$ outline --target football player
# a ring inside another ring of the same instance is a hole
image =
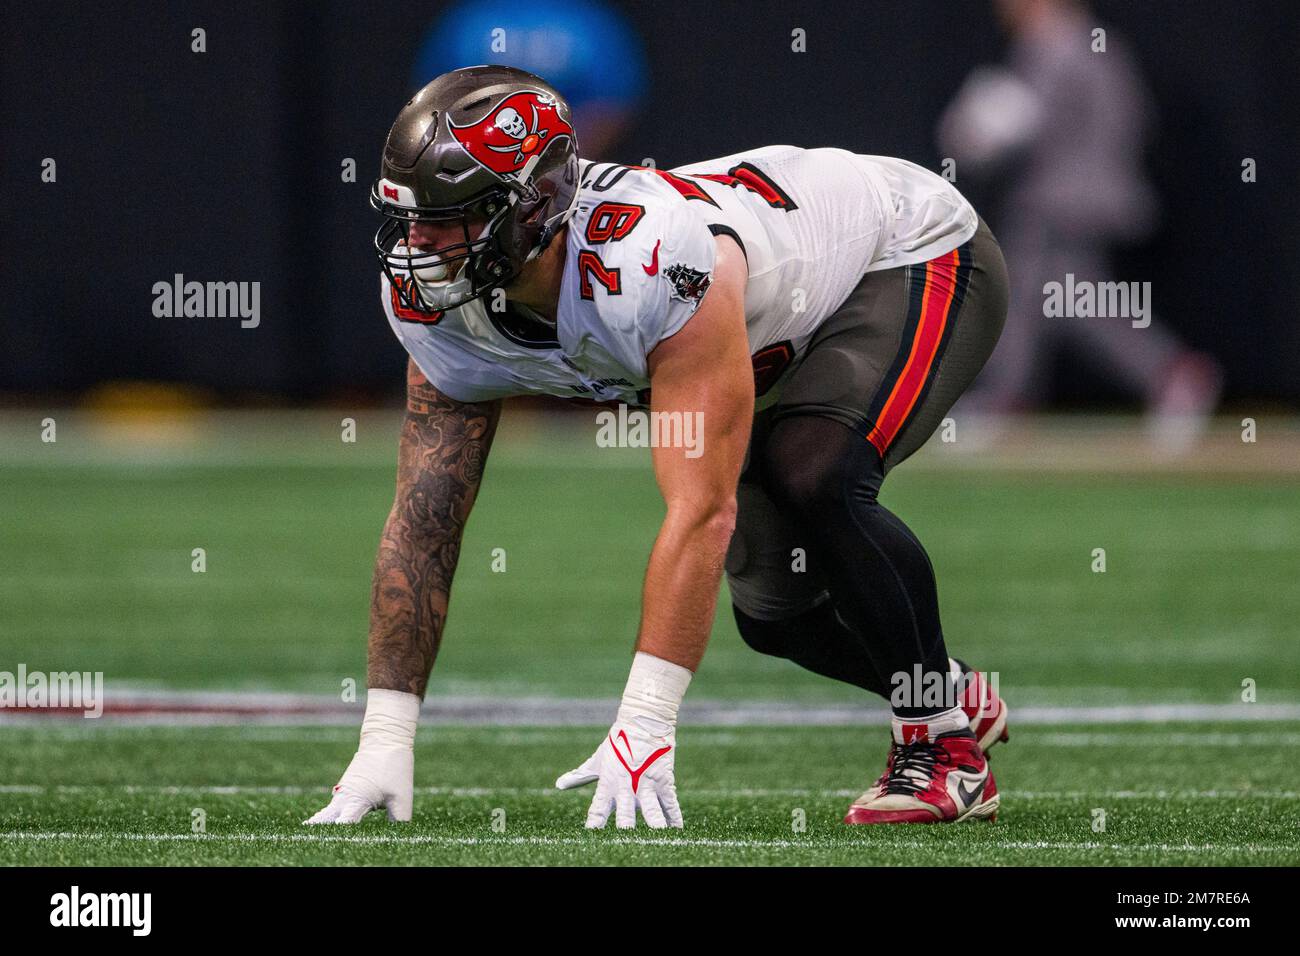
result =
[[[486,66],[455,70],[428,83],[401,111],[387,139],[371,202],[385,219],[376,236],[384,312],[410,357],[395,501],[383,532],[374,578],[368,652],[368,697],[359,750],[314,823],[350,823],[381,807],[396,821],[412,816],[413,743],[420,704],[440,642],[463,529],[473,504],[505,397],[534,394],[574,396],[702,416],[701,455],[662,445],[653,449],[653,468],[668,509],[648,560],[635,654],[617,717],[588,760],[556,781],[560,789],[595,783],[586,826],[634,827],[637,811],[651,828],[683,825],[674,779],[677,710],[705,649],[725,566],[740,634],[751,647],[891,699],[893,740],[884,773],[848,810],[848,823],[936,822],[994,818],[999,800],[983,751],[1005,735],[1006,706],[980,677],[949,657],[941,630],[934,574],[921,542],[877,497],[886,473],[922,445],[987,360],[1005,319],[1008,283],[998,245],[969,204],[943,179],[905,160],[775,145],[668,171],[581,160],[567,104],[544,80],[513,68]]]

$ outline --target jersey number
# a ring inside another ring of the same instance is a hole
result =
[[[704,201],[716,206],[717,204],[700,185],[692,180],[705,179],[729,186],[744,188],[757,195],[771,206],[788,212],[798,208],[786,192],[762,170],[748,162],[741,162],[723,174],[681,174],[646,166],[611,166],[601,171],[589,185],[593,191],[602,192],[612,188],[630,169],[649,170],[662,178],[686,199]],[[603,206],[631,208],[622,204],[609,203],[597,208],[597,214]],[[634,219],[621,234],[626,235],[635,225]],[[590,235],[592,227],[589,222],[588,231]],[[592,223],[598,218],[593,214]]]
[[[391,303],[394,314],[399,321],[430,325],[436,324],[445,314],[442,310],[428,312],[404,306],[400,292],[406,292],[408,277],[399,275],[393,277],[390,287]]]
[[[580,294],[582,299],[591,300],[595,297],[591,280],[593,278],[603,286],[609,295],[621,295],[620,268],[607,268],[596,253],[586,250],[579,252],[578,265],[580,280]]]
[[[793,344],[787,340],[763,348],[752,356],[752,360],[756,397],[760,397],[772,388],[790,364],[794,356]]]
[[[696,183],[689,181],[693,179],[702,179],[720,183],[732,187],[742,187],[762,198],[769,206],[789,212],[798,208],[786,193],[765,173],[750,163],[743,162],[728,170],[727,174],[693,174],[685,175],[659,170],[653,170],[687,199],[704,200],[716,206],[716,202]]]
[[[620,240],[627,236],[636,226],[645,213],[645,208],[640,205],[611,202],[602,202],[593,212],[588,221],[585,234],[587,241],[592,244]]]

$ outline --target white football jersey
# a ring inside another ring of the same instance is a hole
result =
[[[638,403],[648,385],[647,354],[686,323],[707,293],[716,259],[715,235],[729,235],[739,243],[747,260],[746,322],[759,402],[805,350],[815,331],[844,301],[867,272],[921,262],[945,254],[971,238],[979,225],[975,212],[953,186],[935,174],[902,160],[853,154],[843,150],[773,146],[667,171],[605,163],[583,163],[577,206],[566,233],[566,258],[555,327],[541,327],[497,292],[454,310],[431,314],[404,309],[385,275],[381,297],[391,326],[419,368],[440,391],[460,401],[476,401],[531,393]]]

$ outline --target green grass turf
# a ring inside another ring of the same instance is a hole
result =
[[[364,685],[364,642],[373,554],[392,495],[396,419],[360,416],[357,445],[339,442],[335,414],[283,419],[262,415],[160,456],[67,424],[55,445],[39,445],[35,429],[3,432],[0,471],[6,502],[0,522],[0,670],[24,661],[30,669],[103,671],[110,686],[157,684],[171,687],[274,688],[334,695],[346,677]],[[1255,679],[1260,701],[1300,702],[1300,587],[1300,495],[1289,477],[1199,480],[1188,475],[1042,476],[940,470],[921,464],[891,474],[882,498],[918,531],[936,565],[948,646],[980,668],[999,672],[1018,703],[1235,702],[1244,678]],[[663,511],[644,452],[596,449],[592,427],[502,434],[466,537],[447,632],[431,693],[522,693],[588,697],[615,695],[621,687],[637,622],[641,573]],[[750,652],[739,639],[725,599],[693,697],[849,701],[858,693]],[[207,551],[207,572],[191,572],[191,549]],[[1106,549],[1106,573],[1091,572],[1094,548]],[[506,573],[490,570],[496,548],[505,550]]]
[[[144,728],[76,721],[0,726],[0,831],[83,836],[0,838],[0,863],[981,863],[1300,863],[1298,724],[1020,727],[994,764],[1007,806],[995,825],[850,831],[837,824],[848,801],[880,771],[884,728],[682,728],[678,768],[689,829],[671,846],[659,835],[585,834],[580,827],[587,797],[545,789],[593,749],[603,728],[423,728],[416,773],[421,792],[412,825],[393,829],[377,819],[327,839],[298,826],[322,801],[355,748],[356,728]],[[364,686],[364,644],[371,560],[391,495],[396,419],[360,414],[357,445],[339,443],[337,413],[257,417],[168,446],[147,445],[61,417],[58,444],[40,445],[35,427],[0,425],[0,670],[103,670],[108,686],[285,690],[334,695],[347,677]],[[1255,679],[1260,703],[1300,703],[1300,506],[1287,476],[1032,475],[937,468],[920,459],[892,474],[883,497],[924,539],[936,567],[949,646],[981,668],[996,670],[1014,710],[1025,705],[1238,702],[1243,679]],[[614,699],[622,686],[638,615],[640,575],[662,511],[644,452],[596,450],[591,431],[546,426],[523,435],[505,425],[465,542],[448,630],[430,694],[522,694]],[[738,638],[724,602],[692,699],[850,702],[860,693],[751,652]],[[207,811],[207,837],[189,834],[192,808]],[[207,573],[190,571],[192,548],[207,549]],[[1106,548],[1107,573],[1091,573],[1092,549]],[[492,549],[506,549],[507,572],[492,573]],[[490,828],[493,808],[506,810],[506,833]],[[794,809],[806,811],[807,832],[791,832]],[[1107,810],[1105,833],[1090,829],[1096,808]]]
[[[1300,775],[1295,766],[1296,728],[1274,725],[1021,728],[991,757],[1005,801],[997,823],[850,829],[838,822],[853,795],[879,771],[884,728],[684,728],[679,739],[678,777],[687,827],[671,834],[581,829],[590,790],[562,793],[548,789],[554,777],[584,757],[603,731],[599,728],[424,728],[418,741],[415,819],[408,825],[391,825],[374,813],[359,827],[302,828],[300,821],[327,801],[327,786],[353,751],[356,732],[349,728],[125,728],[77,722],[50,727],[6,728],[7,786],[0,794],[0,864],[677,864],[1282,865],[1300,864]],[[206,836],[192,835],[192,810],[206,813]],[[804,833],[791,828],[796,809],[807,817]],[[1106,811],[1104,832],[1091,828],[1098,809]],[[504,810],[504,833],[492,828],[496,809]]]

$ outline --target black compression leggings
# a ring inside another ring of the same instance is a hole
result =
[[[888,697],[894,673],[912,674],[916,663],[926,672],[948,673],[948,656],[941,629],[934,572],[924,548],[908,526],[876,500],[884,475],[881,460],[873,445],[852,428],[828,418],[806,415],[779,420],[759,452],[762,484],[774,501],[808,531],[812,545],[808,555],[828,581],[831,601],[796,618],[775,622],[759,621],[736,609],[737,623],[746,642],[761,652],[787,658],[817,673],[850,683]],[[894,708],[899,717],[918,717],[933,714],[935,707]]]

